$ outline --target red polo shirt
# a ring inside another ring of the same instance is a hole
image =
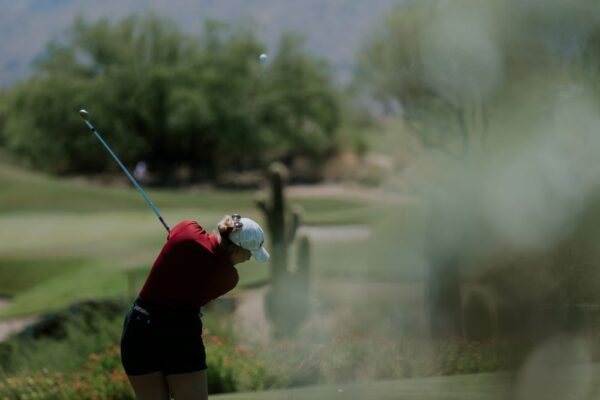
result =
[[[196,221],[184,220],[171,229],[169,236],[154,264],[140,293],[141,300],[150,303],[173,308],[192,309],[198,309],[212,300],[232,290],[237,284],[239,280],[238,273],[226,254],[220,249],[218,235],[207,233]]]

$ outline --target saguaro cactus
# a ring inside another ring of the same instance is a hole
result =
[[[297,249],[297,256],[296,267],[294,275],[291,301],[292,299],[291,309],[292,325],[299,325],[305,319],[309,312],[310,307],[309,300],[310,264],[311,260],[310,255],[310,241],[307,235],[302,235],[298,238]]]
[[[277,283],[284,277],[287,270],[288,262],[288,247],[293,241],[300,223],[301,215],[301,210],[296,206],[291,215],[286,215],[286,206],[284,196],[284,187],[286,183],[288,174],[285,166],[280,163],[274,163],[269,167],[270,199],[262,197],[257,200],[257,205],[264,213],[270,235],[271,253],[271,279],[273,283]]]
[[[303,266],[292,272],[289,267],[289,249],[295,238],[301,222],[302,208],[295,205],[290,213],[286,213],[284,190],[288,175],[287,169],[280,163],[274,163],[270,166],[268,175],[270,186],[270,198],[261,197],[257,201],[257,205],[264,213],[269,233],[271,252],[270,269],[271,287],[266,299],[266,307],[267,313],[274,325],[275,334],[281,336],[292,332],[306,316],[308,307],[301,307],[306,311],[302,311],[295,306],[299,302],[298,293],[305,293],[303,303],[308,304],[308,280],[302,276],[308,277],[309,261],[308,251],[309,251],[308,239],[303,239],[307,242],[304,246]],[[304,282],[299,286],[300,281]]]

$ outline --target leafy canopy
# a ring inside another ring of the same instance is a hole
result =
[[[261,63],[258,58],[265,48],[249,25],[235,27],[215,21],[206,22],[199,37],[184,33],[169,21],[152,14],[127,18],[112,24],[106,18],[91,24],[80,18],[75,21],[65,38],[48,44],[45,55],[37,62],[35,75],[7,91],[0,102],[4,146],[34,166],[55,174],[113,172],[117,167],[85,128],[77,112],[81,108],[88,109],[95,126],[126,165],[130,166],[140,160],[146,161],[153,172],[167,178],[182,168],[189,170],[195,179],[214,178],[220,173],[261,167],[275,159],[290,161],[297,157],[307,157],[316,162],[323,160],[336,146],[336,132],[339,122],[338,94],[331,83],[327,65],[305,53],[301,38],[285,34],[267,63]]]

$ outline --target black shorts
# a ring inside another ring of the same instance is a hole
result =
[[[168,310],[145,303],[138,299],[132,306],[126,315],[121,340],[121,360],[126,373],[131,376],[140,375],[161,371],[166,375],[194,372],[207,369],[205,348],[202,339],[202,323],[200,317],[199,310],[194,311]]]

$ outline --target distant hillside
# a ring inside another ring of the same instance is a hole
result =
[[[72,22],[76,15],[81,15],[91,22],[104,16],[115,19],[132,14],[152,10],[175,21],[188,32],[197,32],[204,19],[209,18],[234,22],[247,17],[254,19],[262,29],[262,37],[269,46],[274,46],[282,32],[291,31],[303,33],[307,39],[307,49],[317,56],[327,59],[335,70],[339,80],[344,81],[351,75],[356,51],[365,35],[380,23],[383,16],[393,5],[404,0],[195,0],[106,0],[102,1],[86,0],[22,0],[16,1],[0,0],[0,87],[6,87],[31,73],[31,62],[42,53],[46,43],[52,38],[59,37]]]

